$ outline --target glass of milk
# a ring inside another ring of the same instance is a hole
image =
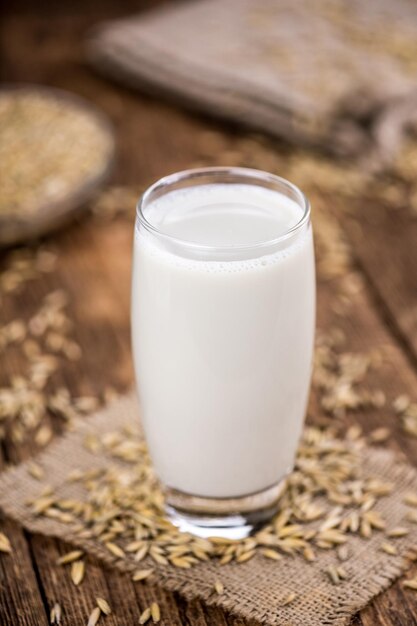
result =
[[[315,318],[315,273],[310,207],[305,195],[292,183],[266,172],[242,168],[207,168],[180,172],[159,180],[146,191],[138,203],[134,245],[132,309],[133,353],[145,435],[157,475],[165,488],[168,517],[181,529],[202,536],[244,537],[274,514],[287,474],[292,471],[305,414],[311,376]]]

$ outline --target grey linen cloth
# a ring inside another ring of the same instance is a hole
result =
[[[331,153],[382,163],[389,161],[399,146],[405,129],[415,121],[417,110],[417,3],[411,0],[373,0],[365,3],[358,0],[318,0],[313,3],[303,0],[197,0],[166,5],[139,15],[99,25],[91,34],[87,46],[89,59],[102,72],[138,89],[160,93],[213,116],[226,118],[302,146],[322,148]]]

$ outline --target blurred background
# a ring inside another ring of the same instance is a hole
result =
[[[398,350],[411,377],[417,363],[417,145],[416,141],[417,9],[414,2],[343,3],[337,0],[322,0],[316,4],[266,0],[201,0],[197,2],[63,2],[56,4],[18,0],[3,9],[0,114],[0,213],[2,325],[4,412],[1,425],[8,458],[20,458],[15,446],[38,432],[41,447],[67,425],[60,410],[43,412],[39,395],[61,393],[59,401],[72,407],[74,396],[91,396],[89,408],[132,385],[129,325],[131,244],[136,200],[145,187],[159,177],[181,169],[209,165],[238,165],[271,171],[295,182],[309,195],[313,208],[319,297],[317,371],[311,414],[320,422],[370,409],[366,429],[379,426],[378,408],[393,402],[401,390],[388,392],[372,364],[387,361],[387,387],[394,384],[390,375],[392,345]],[[410,435],[417,434],[415,409],[397,425],[407,447]],[[25,419],[25,401],[36,405],[35,416]]]
[[[271,171],[297,183],[312,200],[316,246],[319,299],[319,343],[316,385],[312,400],[314,419],[323,420],[385,405],[393,401],[372,367],[375,359],[397,369],[387,356],[395,345],[411,374],[417,364],[417,145],[416,141],[417,9],[414,2],[343,3],[337,0],[322,0],[316,4],[266,0],[202,0],[198,2],[63,2],[56,4],[18,0],[3,9],[0,114],[0,209],[2,336],[5,405],[1,434],[10,444],[5,456],[20,457],[13,447],[39,431],[40,446],[65,427],[65,421],[38,408],[28,420],[15,396],[21,386],[23,401],[38,404],[38,393],[63,393],[69,406],[73,397],[85,394],[97,398],[129,388],[132,382],[129,329],[130,254],[136,199],[150,182],[175,170],[208,165],[238,165]],[[412,409],[400,425],[401,436],[417,434],[417,418]],[[366,421],[367,429],[380,424],[377,412]],[[359,384],[367,376],[375,385],[362,391]],[[58,322],[51,321],[51,311],[59,312]],[[356,354],[352,362],[343,353]]]

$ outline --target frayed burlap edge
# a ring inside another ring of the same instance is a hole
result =
[[[334,554],[322,553],[316,562],[308,564],[298,557],[275,563],[257,556],[248,563],[223,566],[210,562],[185,570],[148,563],[155,569],[156,581],[168,590],[178,592],[189,600],[200,598],[208,604],[216,605],[239,616],[273,626],[347,626],[354,614],[368,604],[372,598],[387,588],[408,567],[404,555],[412,545],[417,544],[417,528],[410,527],[410,534],[394,541],[400,556],[390,556],[378,549],[384,538],[379,532],[368,541],[352,538],[350,544],[353,555],[346,566],[351,572],[350,578],[341,585],[333,587],[324,575],[324,570],[335,561]],[[87,432],[99,433],[117,430],[125,424],[138,419],[138,404],[133,394],[120,400],[86,420],[77,422],[75,430],[55,442],[37,458],[37,462],[44,468],[50,484],[59,492],[69,470],[75,466],[87,469],[108,462],[99,455],[93,455],[82,444]],[[32,516],[26,501],[40,493],[42,484],[29,475],[27,462],[0,475],[0,506],[4,512],[32,532],[60,538],[82,548],[107,564],[125,572],[132,572],[139,566],[131,559],[117,559],[107,549],[91,539],[81,539],[66,525],[55,520]],[[417,489],[417,473],[412,467],[398,462],[398,457],[389,451],[377,449],[365,449],[363,463],[367,474],[396,484],[393,494],[382,500],[382,511],[390,527],[399,525],[408,510],[403,501],[406,492]],[[294,591],[299,594],[299,600],[285,607],[279,607],[283,594]],[[215,579],[221,579],[225,586],[225,594],[220,596],[212,592]]]

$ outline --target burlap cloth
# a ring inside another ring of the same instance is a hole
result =
[[[391,556],[381,551],[380,546],[384,539],[379,531],[367,540],[352,537],[349,541],[351,556],[343,565],[350,577],[337,586],[333,585],[323,571],[332,564],[340,564],[333,551],[320,551],[318,559],[310,564],[300,557],[289,557],[277,562],[257,556],[247,563],[221,566],[212,561],[200,564],[188,570],[156,565],[151,561],[140,563],[141,567],[155,567],[157,581],[166,588],[180,592],[189,599],[197,597],[247,618],[254,618],[263,623],[279,626],[341,626],[349,623],[351,616],[391,583],[406,567],[405,552],[417,542],[417,525],[408,524],[412,532],[405,537],[394,540],[399,556]],[[37,460],[44,469],[47,482],[55,488],[58,498],[80,498],[81,488],[78,483],[64,484],[68,472],[76,468],[83,470],[104,466],[111,461],[103,455],[92,454],[83,444],[86,434],[93,432],[100,437],[107,432],[114,432],[129,423],[137,423],[139,410],[135,396],[129,395],[86,420],[78,422],[75,430],[51,445]],[[21,523],[32,532],[59,537],[83,548],[87,552],[124,571],[133,571],[139,567],[132,554],[123,559],[113,557],[108,550],[93,539],[81,539],[72,533],[67,525],[53,519],[37,517],[31,514],[27,501],[40,493],[42,485],[28,474],[27,462],[5,472],[0,478],[0,505],[4,512]],[[387,520],[388,529],[403,524],[407,509],[403,502],[404,495],[412,489],[417,490],[417,472],[409,466],[402,464],[394,454],[385,450],[364,448],[362,458],[365,474],[396,483],[392,494],[381,499],[376,507]],[[297,600],[285,607],[279,606],[290,591],[299,594]],[[223,596],[213,593],[213,583],[219,578],[226,588]]]
[[[304,146],[316,146],[338,154],[352,156],[370,164],[388,162],[399,146],[404,130],[417,116],[417,4],[411,0],[380,0],[371,2],[336,0],[322,0],[312,3],[307,0],[200,0],[188,2],[171,3],[159,9],[98,26],[88,40],[88,56],[97,69],[131,86],[164,94],[211,115],[223,117]]]

